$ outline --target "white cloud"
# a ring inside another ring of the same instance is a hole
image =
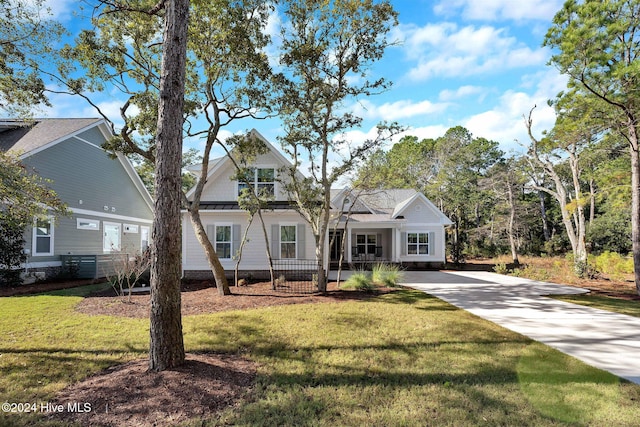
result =
[[[549,21],[562,6],[563,0],[521,0],[517,1],[513,0],[443,0],[434,7],[434,12],[441,15],[450,16],[461,12],[463,18],[470,20],[485,20],[489,21],[506,20],[524,21],[539,20],[544,20]]]
[[[444,111],[450,105],[447,103],[433,103],[427,100],[415,102],[411,100],[402,100],[385,103],[381,105],[376,105],[370,101],[365,99],[352,106],[352,112],[358,116],[372,120],[387,120],[394,121],[422,115],[427,115]]]
[[[394,35],[404,41],[403,48],[407,58],[418,63],[406,73],[411,81],[422,81],[435,76],[444,77],[454,77],[493,73],[498,74],[503,70],[532,66],[544,65],[549,57],[547,48],[532,48],[515,38],[508,35],[506,30],[489,26],[472,26],[458,27],[455,23],[445,22],[446,23],[431,24],[421,27],[412,24],[400,26]]]
[[[459,99],[475,95],[482,95],[481,98],[483,98],[486,93],[486,89],[478,86],[468,85],[464,85],[455,90],[450,90],[446,89],[441,91],[438,96],[441,101],[450,101]]]
[[[71,19],[74,11],[78,9],[78,2],[70,0],[45,0],[45,7],[49,8],[51,14],[53,19],[65,21]],[[89,7],[86,4],[85,7]]]
[[[528,116],[529,112],[535,106],[532,115],[534,136],[540,137],[543,131],[552,129],[555,122],[555,111],[547,105],[547,100],[554,98],[558,91],[566,87],[566,77],[559,75],[556,70],[548,69],[547,71],[524,77],[523,81],[530,85],[535,82],[535,90],[532,94],[521,91],[508,90],[504,92],[493,109],[473,115],[464,120],[463,125],[475,135],[499,142],[503,151],[521,150],[520,144],[528,144],[529,140],[523,117]]]

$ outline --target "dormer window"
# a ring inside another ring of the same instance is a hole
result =
[[[249,188],[250,185],[259,197],[270,197],[274,195],[275,191],[275,168],[251,168],[246,171],[245,180],[238,180],[238,195],[240,195],[245,188]]]

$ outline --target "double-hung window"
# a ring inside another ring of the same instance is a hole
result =
[[[232,255],[232,225],[216,225],[215,234],[215,251],[219,258],[224,259],[231,259]]]
[[[280,259],[293,259],[297,258],[297,229],[296,225],[280,225]]]
[[[32,254],[35,256],[42,256],[53,255],[54,250],[53,247],[54,230],[53,223],[51,218],[36,218],[33,230],[33,250]]]
[[[242,191],[246,188],[254,190],[259,197],[269,197],[274,195],[275,191],[275,168],[249,168],[246,172],[243,178],[238,181],[238,195],[241,195]]]
[[[429,255],[429,233],[407,233],[407,255]]]

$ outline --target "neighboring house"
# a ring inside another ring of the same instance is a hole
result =
[[[135,253],[148,247],[153,216],[153,204],[150,196],[132,165],[124,155],[117,154],[115,160],[102,148],[102,144],[113,136],[104,120],[94,119],[36,119],[27,122],[19,120],[0,120],[0,150],[18,155],[25,167],[42,177],[51,181],[50,186],[67,205],[73,216],[38,220],[25,234],[27,259],[25,267],[31,271],[44,271],[54,274],[64,262],[73,263],[78,273],[87,277],[104,276],[104,270],[100,266],[110,255],[120,252]],[[88,256],[81,261],[80,256]],[[70,260],[69,255],[77,257]]]
[[[442,265],[445,261],[445,228],[452,222],[423,195],[413,190],[383,190],[357,196],[353,190],[332,190],[333,218],[340,218],[337,228],[338,237],[347,236],[344,261],[352,265],[382,261],[424,265],[429,264]],[[294,204],[281,187],[279,169],[292,166],[290,162],[254,129],[253,136],[259,138],[271,149],[267,153],[259,156],[253,165],[253,186],[260,191],[266,189],[274,194],[273,200],[263,212],[272,257],[278,265],[287,262],[293,264],[315,259],[315,241],[309,225],[294,208]],[[225,270],[230,273],[234,270],[242,237],[248,225],[249,215],[238,206],[238,196],[245,184],[231,179],[236,173],[233,163],[226,157],[212,161],[201,199],[200,213],[203,224]],[[257,217],[249,228],[239,268],[245,274],[261,275],[269,269],[263,228]],[[211,273],[205,254],[195,236],[188,213],[183,211],[183,273],[186,278],[210,277]],[[340,239],[335,239],[334,246],[326,245],[328,263],[339,260]],[[333,237],[335,219],[326,238]],[[186,198],[193,197],[191,191]]]

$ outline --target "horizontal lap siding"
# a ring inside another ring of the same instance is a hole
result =
[[[90,145],[75,138],[71,138],[25,159],[24,163],[35,170],[39,175],[52,181],[50,186],[69,207],[73,208],[147,219],[152,219],[153,215],[151,209],[146,203],[119,160],[111,159],[106,152],[95,146]],[[91,140],[94,145],[100,146],[105,140]],[[91,133],[83,136],[94,137]]]
[[[240,270],[262,270],[268,268],[268,264],[264,237],[260,220],[256,217],[251,226],[248,236],[248,242],[244,245]],[[183,229],[183,255],[183,270],[208,270],[209,266],[203,250],[195,235],[188,214],[184,214]],[[305,224],[305,252],[306,258],[314,258],[315,252],[314,239],[309,226],[296,212],[267,212],[263,213],[266,229],[271,240],[272,225],[285,222]],[[229,224],[241,224],[240,231],[242,237],[248,223],[248,215],[242,211],[237,212],[200,212],[203,224],[206,230],[207,225],[220,223]],[[236,260],[220,260],[225,270],[231,271],[235,268]]]
[[[426,225],[422,226],[418,225],[408,225],[401,235],[401,245],[406,245],[406,233],[410,233],[414,232],[421,233],[428,232],[433,232],[434,241],[430,245],[434,252],[427,256],[423,255],[401,255],[401,261],[408,262],[445,262],[445,255],[443,249],[444,230],[442,226],[435,225]],[[401,253],[404,253],[404,249],[402,249]]]

